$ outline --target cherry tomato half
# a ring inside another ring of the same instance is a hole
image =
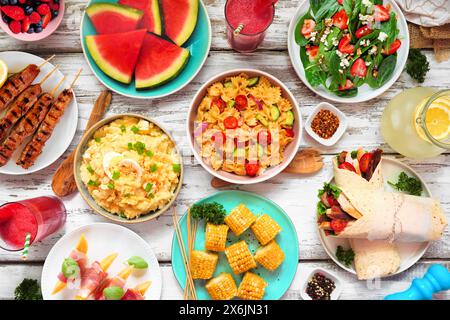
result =
[[[371,162],[371,160],[373,156],[373,154],[369,152],[366,152],[361,158],[359,162],[360,170],[361,172],[366,173],[369,169]]]
[[[246,96],[244,95],[237,95],[235,99],[235,105],[236,109],[240,111],[244,111],[248,106],[248,100]]]
[[[224,101],[219,97],[214,97],[211,102],[211,109],[213,106],[217,106],[215,107],[219,108],[220,113],[222,113],[225,109],[226,105],[225,101]]]
[[[348,162],[344,162],[337,168],[341,169],[348,170],[356,173],[356,170],[352,164]]]
[[[238,119],[237,119],[233,116],[228,116],[228,117],[224,119],[224,125],[226,129],[236,129],[238,126]]]
[[[245,165],[246,174],[249,176],[253,177],[257,175],[260,169],[259,164],[255,164],[247,163]]]

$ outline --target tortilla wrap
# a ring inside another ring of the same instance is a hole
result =
[[[347,226],[337,237],[344,238],[378,240],[412,242],[418,242],[435,241],[441,238],[447,224],[445,216],[438,201],[432,198],[413,196],[400,193],[385,192],[382,188],[376,188],[374,184],[369,183],[362,178],[350,171],[336,168],[338,163],[334,162],[336,184],[352,205],[363,216]]]

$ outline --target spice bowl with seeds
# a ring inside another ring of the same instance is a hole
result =
[[[316,141],[325,146],[332,146],[342,137],[347,128],[347,120],[345,114],[329,103],[325,102],[320,102],[315,108],[308,118],[305,127],[308,134]]]
[[[305,279],[304,277],[304,282],[301,288],[301,296],[303,300],[338,300],[339,297],[342,291],[342,283],[340,279],[334,274],[324,269],[320,268],[316,268],[310,271]]]

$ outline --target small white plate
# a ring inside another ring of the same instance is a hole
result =
[[[332,146],[342,137],[345,132],[347,128],[347,120],[345,114],[340,111],[334,106],[327,102],[320,102],[316,107],[310,115],[307,120],[305,125],[305,129],[310,136],[314,139],[321,144],[325,146]],[[324,139],[317,135],[312,129],[311,124],[317,113],[322,110],[329,110],[339,118],[339,126],[336,131],[330,139]]]
[[[391,9],[397,16],[397,24],[399,31],[399,37],[402,43],[402,45],[397,53],[397,63],[394,73],[389,81],[383,86],[377,89],[372,89],[366,84],[358,88],[358,94],[354,97],[340,97],[329,92],[321,86],[315,88],[310,85],[305,76],[304,68],[300,58],[300,47],[295,40],[295,31],[297,23],[302,16],[308,11],[310,6],[308,0],[304,0],[299,6],[290,23],[288,34],[288,45],[289,55],[294,68],[300,78],[307,87],[318,95],[331,101],[343,103],[357,103],[370,100],[380,95],[390,88],[397,80],[401,74],[405,66],[409,51],[409,33],[406,20],[402,12],[395,2],[396,1],[389,0],[385,1],[385,4],[389,3],[391,5]]]
[[[305,279],[305,280],[301,288],[301,296],[303,300],[312,300],[312,299],[306,292],[307,287],[308,283],[316,273],[319,273],[323,275],[333,281],[335,285],[335,289],[332,292],[330,296],[330,300],[338,300],[338,299],[342,292],[342,283],[339,277],[333,273],[322,268],[314,268],[308,275]]]
[[[132,288],[139,284],[149,280],[153,282],[145,295],[146,300],[159,300],[161,296],[162,286],[162,279],[159,264],[155,255],[150,245],[134,232],[126,228],[119,225],[104,223],[95,223],[75,229],[63,236],[51,249],[45,261],[42,273],[41,282],[42,292],[44,300],[71,300],[75,298],[76,290],[65,289],[55,295],[50,295],[53,289],[57,280],[57,275],[59,274],[63,260],[68,256],[77,243],[81,235],[84,234],[88,242],[88,250],[87,255],[89,259],[89,263],[100,260],[113,253],[118,253],[118,256],[109,269],[108,274],[114,276],[124,268],[124,262],[132,256],[140,256],[147,262],[149,266],[146,272],[138,272],[130,276],[126,283],[126,288]]]
[[[391,181],[396,182],[400,173],[404,172],[410,176],[414,177],[420,180],[423,187],[423,191],[422,195],[426,197],[432,197],[431,192],[421,177],[410,167],[397,160],[389,158],[383,157],[382,171],[383,179],[384,177],[385,190],[392,192],[396,191],[386,182]],[[412,266],[424,255],[430,244],[430,242],[417,243],[400,242],[396,242],[396,246],[398,250],[401,260],[400,268],[395,273],[389,276],[398,274],[406,270]],[[350,244],[348,240],[329,236],[326,236],[323,231],[317,228],[320,241],[323,247],[332,260],[343,269],[351,273],[356,274],[356,271],[353,264],[351,266],[347,266],[338,260],[335,254],[338,246],[341,246],[346,249],[350,248]],[[332,178],[330,182],[334,183],[334,178]]]
[[[56,126],[51,137],[46,143],[41,155],[37,159],[34,165],[28,169],[24,169],[20,166],[16,165],[16,161],[19,157],[24,147],[31,139],[31,137],[25,140],[23,144],[19,146],[7,164],[0,168],[0,174],[15,175],[22,175],[32,173],[42,169],[50,165],[58,159],[68,148],[76,132],[78,120],[78,107],[75,96]],[[0,52],[0,60],[4,61],[8,67],[8,73],[14,73],[20,71],[30,64],[41,65],[45,60],[37,56],[28,53],[15,51]],[[42,92],[50,92],[64,76],[58,69],[42,85]],[[33,83],[37,83],[54,68],[53,64],[49,62],[42,66],[40,73]],[[76,74],[72,75],[67,75],[68,79],[61,84],[56,93],[55,97],[62,91],[70,86],[70,82]],[[4,112],[0,112],[0,119],[4,114]]]

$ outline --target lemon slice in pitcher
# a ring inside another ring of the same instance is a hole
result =
[[[429,107],[425,117],[425,123],[428,130],[431,135],[437,140],[442,140],[448,137],[450,133],[450,97],[440,97],[434,101]],[[415,127],[417,132],[422,139],[429,141],[425,133],[418,123],[415,123]],[[419,117],[421,110],[425,103],[425,101],[419,105],[416,111],[416,119]]]
[[[0,88],[1,88],[7,79],[8,75],[8,68],[4,61],[0,60]]]

